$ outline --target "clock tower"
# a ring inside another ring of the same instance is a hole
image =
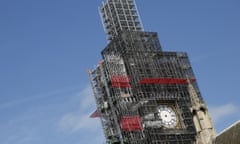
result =
[[[173,52],[163,51],[156,32],[150,32],[144,31],[134,0],[105,0],[99,9],[106,34],[107,34],[108,44],[101,53],[103,58],[95,69],[89,72],[89,74],[97,105],[97,109],[92,117],[99,116],[101,120],[103,129],[107,143],[112,144],[204,144],[211,144],[211,141],[214,137],[214,130],[204,102],[197,85],[197,82],[186,52]],[[205,134],[212,136],[207,141],[203,141]]]

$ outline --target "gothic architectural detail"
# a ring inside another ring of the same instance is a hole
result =
[[[198,94],[189,79],[188,80],[188,87],[190,95],[192,105],[191,108],[190,108],[193,115],[193,120],[197,133],[197,144],[212,144],[214,141],[216,137],[216,133],[212,123],[211,120],[208,110],[205,103],[201,100],[199,98]]]

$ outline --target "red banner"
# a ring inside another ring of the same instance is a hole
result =
[[[141,79],[139,83],[142,84],[185,84],[189,83],[187,81],[187,79],[179,78],[144,78],[142,79]],[[194,79],[190,79],[191,83],[197,81]]]
[[[112,82],[125,83],[129,83],[130,81],[129,77],[128,76],[116,75],[115,76],[111,76],[111,80]]]
[[[130,88],[132,86],[128,83],[112,83],[112,87],[119,88]]]
[[[129,84],[130,80],[128,76],[118,75],[114,75],[116,76],[111,76],[111,78],[110,78],[112,83],[112,87],[117,88],[115,87],[122,88],[129,88],[132,86]]]
[[[141,123],[140,117],[138,116],[123,116],[121,119],[121,127],[123,131],[136,131],[143,130]]]

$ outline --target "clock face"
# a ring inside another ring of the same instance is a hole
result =
[[[170,107],[166,105],[162,105],[158,107],[158,115],[159,117],[162,121],[162,125],[167,128],[172,128],[176,127],[178,122],[176,112]]]

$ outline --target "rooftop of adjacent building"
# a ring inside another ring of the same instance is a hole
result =
[[[227,128],[225,129],[217,135],[216,140],[216,144],[239,144],[240,142],[240,120],[236,122],[231,125]]]
[[[239,126],[240,128],[240,120],[237,121],[228,127],[226,128],[217,135],[217,137],[220,136],[225,133],[232,129],[234,127],[238,127]],[[239,132],[240,132],[240,131],[239,130]]]

